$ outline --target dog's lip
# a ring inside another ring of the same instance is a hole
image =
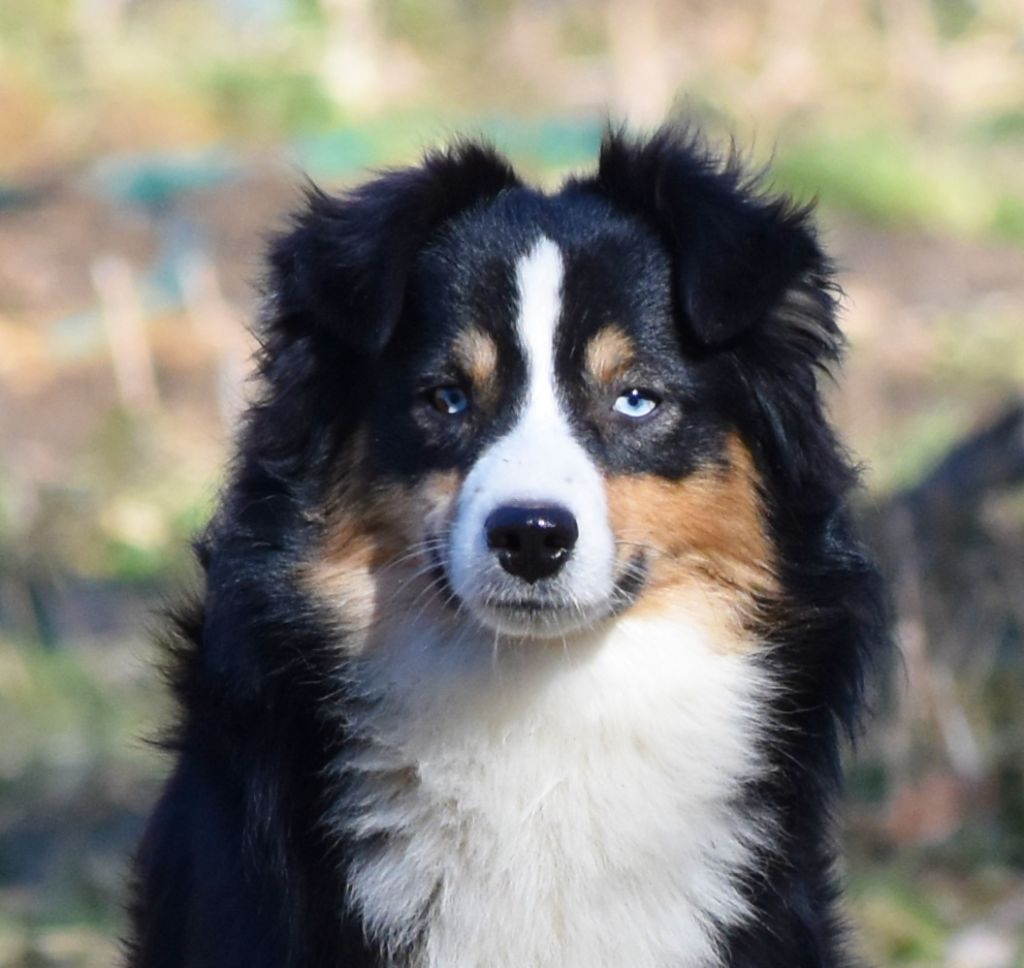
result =
[[[643,549],[635,551],[615,579],[612,593],[609,597],[610,607],[604,617],[615,617],[626,611],[635,603],[646,587],[649,577],[649,560]],[[501,612],[537,615],[555,615],[578,611],[578,606],[569,600],[532,598],[490,598],[486,604],[486,608]],[[457,610],[463,600],[453,587],[448,575],[448,571],[437,542],[431,542],[430,562],[432,579],[442,588],[444,602],[453,610]]]
[[[566,610],[569,604],[556,600],[548,600],[533,598],[528,599],[514,598],[500,598],[496,599],[489,599],[486,604],[488,608],[501,611],[537,613],[558,613]]]

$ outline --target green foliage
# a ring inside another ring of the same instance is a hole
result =
[[[141,739],[153,735],[169,709],[153,671],[142,658],[141,643],[78,644],[71,650],[50,651],[0,638],[0,794],[0,887],[32,879],[41,889],[37,894],[12,891],[0,906],[0,963],[17,966],[34,964],[109,965],[119,924],[125,857],[139,832],[141,813],[152,796],[164,767],[161,757]]]
[[[773,166],[780,185],[804,197],[816,195],[824,205],[852,212],[876,221],[971,236],[999,235],[1020,237],[1024,183],[994,181],[975,157],[947,144],[927,144],[895,128],[881,128],[837,135],[822,131],[811,137],[786,143]]]
[[[338,119],[338,108],[325,91],[319,78],[309,72],[290,69],[285,65],[269,61],[264,63],[242,62],[224,62],[212,65],[201,72],[196,83],[197,94],[208,101],[216,121],[228,136],[255,136],[265,140],[269,136],[324,128]]]
[[[879,493],[887,493],[915,483],[969,428],[968,417],[959,401],[947,400],[927,409],[911,414],[898,421],[894,420],[893,425],[882,439],[874,441],[871,451],[863,455],[872,469],[872,489]]]
[[[940,915],[934,903],[903,878],[886,872],[874,878],[853,880],[851,900],[859,927],[859,935],[872,958],[883,964],[920,968],[931,968],[942,963],[950,927]]]
[[[6,0],[0,6],[0,37],[8,40],[12,45],[25,43],[46,44],[69,40],[74,0]]]
[[[588,163],[597,152],[601,136],[601,124],[594,120],[587,119],[549,118],[533,121],[493,119],[482,126],[485,133],[492,138],[499,147],[524,164],[531,165],[538,171],[560,171],[566,168]]]
[[[211,512],[212,488],[194,468],[159,450],[158,431],[145,414],[128,414],[118,408],[109,414],[79,459],[73,461],[66,480],[40,490],[32,498],[37,508],[29,519],[23,521],[16,515],[12,491],[0,481],[0,546],[25,574],[70,574],[85,579],[147,584],[157,580],[168,581],[188,575],[191,569],[190,540]]]
[[[1024,197],[1012,196],[997,199],[991,225],[993,234],[1006,239],[1020,242],[1024,241]]]
[[[293,142],[292,150],[300,169],[316,179],[337,179],[350,177],[356,173],[382,163],[385,158],[394,159],[413,156],[419,147],[413,134],[416,130],[408,118],[396,116],[358,125],[342,125],[317,133],[298,138]]]
[[[973,132],[978,139],[1010,143],[1024,141],[1024,110],[1015,109],[999,112],[981,119],[973,125]]]
[[[320,0],[290,0],[289,4],[292,17],[298,23],[308,27],[322,28],[325,19],[322,5]]]
[[[934,19],[941,34],[947,38],[955,38],[961,36],[975,21],[979,12],[977,0],[931,0],[931,6]]]
[[[0,750],[0,778],[7,782],[59,781],[59,774],[68,768],[82,774],[98,764],[123,764],[134,766],[151,761],[151,756],[139,744],[139,727],[153,722],[153,694],[158,688],[149,671],[124,650],[105,645],[56,650],[42,649],[0,638],[0,732],[5,739]],[[125,661],[135,676],[126,676],[124,667],[117,666]]]

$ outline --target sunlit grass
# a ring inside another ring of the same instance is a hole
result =
[[[91,958],[112,950],[110,940],[121,928],[121,907],[127,858],[166,764],[160,754],[145,739],[155,737],[170,711],[145,642],[83,643],[57,650],[0,639],[0,826],[0,964],[99,964]],[[73,951],[75,960],[50,962],[46,951]]]
[[[886,224],[975,238],[1005,238],[1024,242],[1024,176],[1014,169],[1006,178],[994,178],[992,167],[986,160],[986,145],[962,145],[952,131],[935,140],[914,138],[909,132],[892,127],[868,128],[839,134],[822,131],[804,139],[784,142],[775,158],[774,171],[779,184],[804,198],[817,197],[823,205]]]

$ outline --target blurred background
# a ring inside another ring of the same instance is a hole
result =
[[[843,270],[850,352],[844,380],[831,391],[836,418],[867,470],[860,515],[891,577],[904,655],[878,696],[880,715],[860,747],[844,817],[851,909],[862,951],[880,965],[1010,968],[1024,965],[1024,151],[1024,3],[1016,0],[357,0],[1,0],[0,34],[0,965],[109,965],[116,956],[126,861],[167,764],[145,741],[169,714],[148,634],[161,601],[195,579],[187,543],[214,503],[233,422],[243,402],[264,242],[296,200],[303,171],[327,187],[343,186],[370,166],[403,163],[456,130],[488,134],[531,176],[547,183],[591,161],[606,117],[648,127],[674,111],[699,119],[715,137],[735,137],[757,163],[772,161],[774,185],[819,202],[826,238]]]

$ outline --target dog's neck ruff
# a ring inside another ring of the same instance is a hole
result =
[[[331,821],[337,834],[356,848],[348,874],[349,902],[395,965],[426,968],[699,968],[718,965],[722,933],[750,915],[741,887],[768,839],[769,818],[740,807],[742,785],[763,770],[764,705],[769,685],[750,650],[722,648],[707,627],[683,616],[622,617],[609,632],[586,643],[495,643],[433,637],[421,631],[381,644],[349,670],[348,686],[362,696],[345,727],[355,740],[336,764],[341,795]]]

